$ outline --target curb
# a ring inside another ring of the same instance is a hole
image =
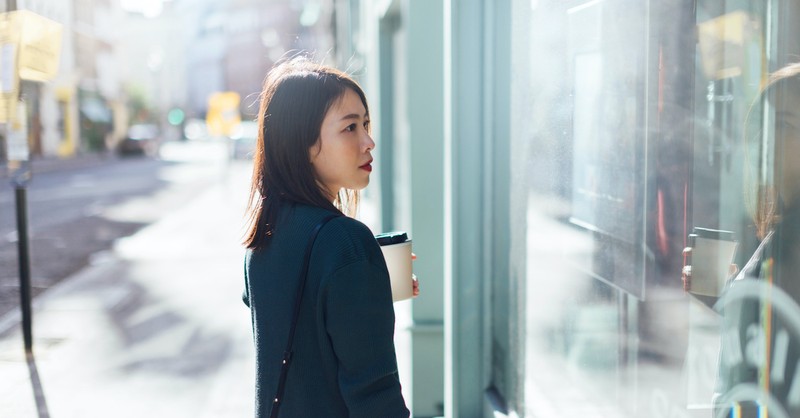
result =
[[[34,158],[29,161],[32,174],[39,174],[60,171],[71,170],[97,166],[114,162],[118,159],[109,153],[86,153],[67,158],[48,157],[46,158]],[[8,162],[4,161],[0,163],[0,178],[9,178]]]

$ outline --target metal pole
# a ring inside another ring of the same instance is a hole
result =
[[[19,178],[14,179],[18,244],[18,257],[20,276],[20,296],[24,346],[26,353],[31,354],[33,348],[32,331],[31,289],[29,244],[27,210],[26,175],[22,174]],[[17,11],[17,0],[6,0],[6,12]],[[7,134],[6,141],[8,141],[12,131],[10,114],[16,109],[8,109],[9,113],[6,124],[7,128]],[[21,169],[24,171],[28,167]]]
[[[18,237],[18,254],[20,277],[20,296],[22,315],[23,336],[25,349],[28,353],[32,352],[33,345],[32,336],[31,290],[30,263],[27,210],[27,203],[26,188],[22,185],[16,185],[15,189]]]

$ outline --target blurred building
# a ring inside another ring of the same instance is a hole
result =
[[[118,126],[124,123],[126,111],[124,93],[121,87],[121,80],[115,64],[118,60],[117,38],[115,29],[120,21],[120,10],[117,2],[109,0],[16,0],[16,10],[28,10],[63,25],[61,55],[58,74],[54,80],[46,82],[21,81],[21,95],[27,106],[29,139],[32,155],[42,157],[67,157],[79,152],[104,150],[118,132]],[[8,6],[7,2],[2,5],[4,11]]]
[[[191,23],[191,15],[185,15],[181,3],[174,1],[162,2],[160,9],[128,9],[116,31],[121,34],[119,45],[121,53],[115,69],[122,78],[130,112],[128,119],[122,126],[145,123],[159,125],[163,140],[176,139],[180,137],[179,129],[170,126],[167,121],[168,112],[172,109],[183,109],[187,100],[187,46],[189,42],[187,30]]]
[[[231,91],[238,93],[241,99],[240,109],[244,119],[253,118],[257,112],[259,95],[267,72],[275,62],[293,51],[315,51],[323,54],[332,48],[331,22],[332,2],[319,0],[299,1],[272,0],[268,1],[248,0],[202,1],[177,1],[175,6],[186,19],[187,42],[186,47],[187,76],[188,84],[187,107],[190,117],[204,118],[210,95],[216,92]]]
[[[127,119],[127,104],[122,75],[118,70],[117,64],[120,58],[120,43],[122,39],[119,30],[123,17],[118,1],[108,0],[73,0],[73,22],[75,65],[79,106],[79,129],[81,141],[79,148],[85,151],[102,151],[111,147],[113,143],[123,135]]]
[[[135,3],[110,0],[18,0],[15,7],[32,11],[64,25],[59,76],[48,83],[22,81],[22,92],[28,107],[28,127],[33,156],[66,157],[77,153],[112,150],[132,123],[143,122],[155,123],[161,126],[164,140],[181,137],[180,126],[172,126],[167,121],[168,112],[176,110],[190,118],[204,118],[211,94],[224,91],[237,92],[241,98],[240,110],[245,119],[255,116],[263,80],[272,64],[286,55],[305,50],[323,56],[333,50],[333,2],[329,0],[286,1],[226,0],[168,0],[158,3]]]
[[[415,272],[420,278],[422,293],[397,320],[411,336],[411,364],[400,371],[415,416],[482,417],[701,417],[711,416],[711,398],[721,369],[719,315],[696,297],[682,292],[683,250],[694,227],[734,231],[740,244],[735,261],[741,267],[753,253],[757,239],[744,202],[748,158],[756,158],[754,172],[767,177],[779,165],[770,155],[775,112],[757,93],[770,73],[799,57],[797,29],[800,16],[796,1],[778,0],[759,3],[721,0],[656,2],[527,0],[510,1],[396,0],[383,1],[337,0],[335,9],[337,65],[358,75],[369,97],[377,145],[376,180],[367,190],[380,196],[382,230],[408,230],[414,242]],[[747,122],[764,135],[743,140]],[[768,323],[753,324],[747,334],[770,332]],[[775,371],[769,386],[788,388]],[[752,335],[741,339],[750,351],[757,343]],[[800,317],[781,319],[794,324]]]

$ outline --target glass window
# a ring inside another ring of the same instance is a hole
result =
[[[743,416],[800,416],[800,175],[800,67],[790,63],[800,60],[800,3],[785,0],[759,2],[712,0],[678,2],[515,0],[512,51],[523,51],[512,58],[512,107],[510,219],[526,227],[511,231],[510,267],[523,284],[525,325],[517,331],[524,336],[524,410],[525,416],[706,417],[735,411]]]

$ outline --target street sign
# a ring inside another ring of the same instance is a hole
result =
[[[10,123],[11,129],[8,130],[8,137],[6,143],[7,148],[6,153],[8,161],[28,161],[30,154],[30,150],[28,142],[27,122],[27,113],[25,103],[20,100],[17,104],[17,112],[15,120]]]
[[[743,11],[736,11],[698,23],[697,32],[701,64],[706,77],[717,80],[741,75],[745,69],[745,62],[748,62],[747,50],[748,46],[747,41],[750,37],[757,37],[759,32],[751,28],[751,17]],[[756,47],[760,52],[761,43],[759,42]]]
[[[11,15],[11,30],[16,30],[18,34],[19,52],[18,58],[19,72],[19,78],[24,80],[39,81],[50,81],[57,75],[60,59],[62,31],[62,25],[56,22],[27,10],[20,10],[7,13]]]
[[[206,121],[209,133],[216,136],[230,136],[234,130],[241,122],[241,118],[239,110],[240,98],[239,94],[235,92],[220,92],[212,94],[209,98]]]
[[[57,75],[60,58],[62,26],[58,23],[27,10],[18,10],[0,14],[0,124],[10,119],[14,123],[17,114],[16,109],[19,96],[19,80],[44,81],[49,81]]]
[[[12,15],[3,12],[0,16],[0,123],[4,123],[10,120],[15,121],[17,113],[16,106],[19,96],[18,51],[18,32],[13,29]]]
[[[11,122],[6,124],[6,149],[8,173],[12,184],[16,187],[25,187],[31,178],[30,153],[30,148],[28,140],[27,117],[27,108],[24,102],[18,101],[16,105],[15,117]]]
[[[3,94],[12,94],[17,90],[16,51],[17,49],[15,44],[10,42],[0,44],[0,92]]]

